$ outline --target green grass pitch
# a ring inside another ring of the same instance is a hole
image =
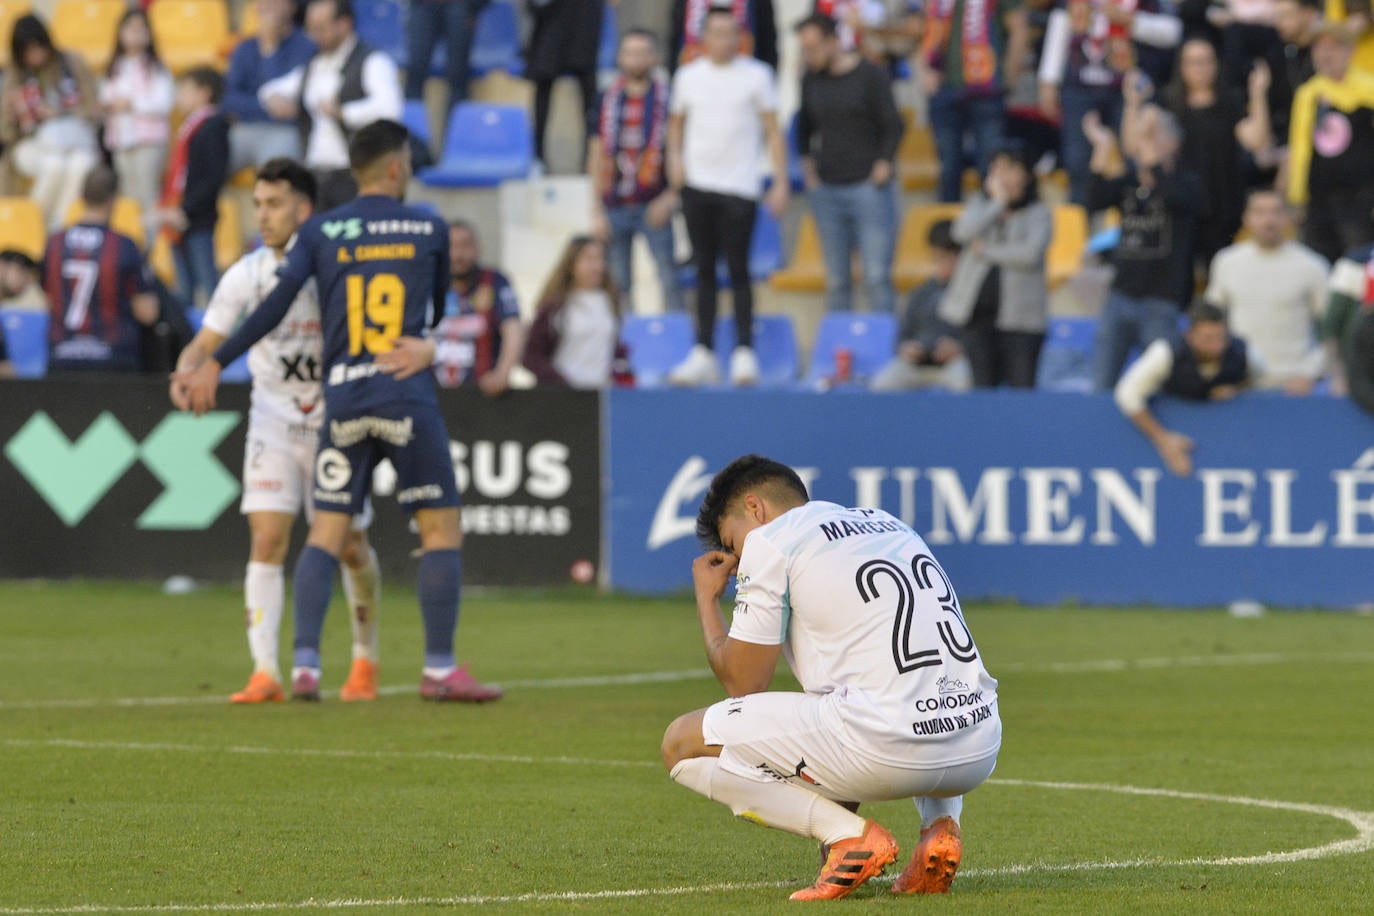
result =
[[[249,673],[238,592],[227,587],[171,598],[149,585],[0,583],[0,914],[72,912],[311,912],[311,908],[396,914],[452,908],[487,912],[774,913],[788,910],[787,893],[815,878],[815,844],[732,818],[727,810],[671,783],[656,760],[662,729],[676,714],[717,701],[722,691],[708,678],[691,601],[600,596],[590,591],[468,593],[459,634],[460,651],[480,677],[508,685],[507,699],[484,707],[428,705],[416,697],[421,635],[412,593],[391,586],[381,615],[384,696],[373,705],[289,704],[235,709],[223,700]],[[894,899],[874,881],[839,906],[847,912],[1369,912],[1374,890],[1374,619],[1341,614],[1273,613],[1259,619],[1233,619],[1220,612],[1053,610],[971,605],[966,616],[989,667],[1000,680],[1005,742],[995,779],[966,799],[964,866],[948,899]],[[325,687],[337,689],[347,668],[347,626],[337,603],[327,624]],[[892,830],[908,852],[918,825],[909,802],[867,808]],[[795,686],[783,671],[774,686]]]

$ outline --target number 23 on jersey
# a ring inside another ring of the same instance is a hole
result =
[[[393,349],[396,340],[401,334],[405,303],[405,288],[399,276],[389,273],[381,273],[369,278],[357,275],[346,276],[346,290],[350,356],[357,356],[365,352],[376,355],[388,352]]]

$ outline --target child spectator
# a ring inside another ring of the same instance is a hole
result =
[[[227,165],[229,153],[228,124],[218,107],[224,83],[217,72],[205,66],[187,71],[176,83],[176,104],[184,119],[174,139],[163,185],[158,220],[173,246],[180,295],[186,307],[194,307],[198,293],[207,299],[219,280],[215,260],[214,235],[218,211],[218,199],[227,179]]]
[[[953,240],[950,220],[934,223],[929,232],[928,240],[934,259],[933,276],[910,294],[899,328],[897,356],[875,376],[870,386],[873,391],[894,391],[928,387],[941,387],[953,390],[966,390],[970,384],[970,371],[956,329],[939,317],[938,310],[958,261],[960,246]]]
[[[19,172],[33,180],[31,195],[43,212],[48,228],[60,228],[68,209],[78,197],[85,177],[98,158],[98,146],[94,123],[98,110],[95,82],[80,56],[56,50],[46,26],[34,15],[25,15],[15,22],[11,39],[11,62],[0,98],[0,144],[12,149],[13,163]]]
[[[111,151],[122,193],[138,202],[146,219],[150,220],[159,200],[159,179],[163,171],[170,132],[169,119],[174,101],[173,79],[159,58],[147,16],[141,9],[131,9],[124,15],[118,28],[114,53],[99,92],[100,102],[106,114],[104,135],[106,148]]]
[[[0,250],[0,310],[44,312],[48,311],[49,304],[38,282],[38,266],[27,254],[13,249]]]
[[[532,324],[523,363],[536,377],[540,385],[586,389],[606,388],[611,382],[618,349],[619,312],[616,292],[609,276],[604,243],[585,235],[571,239],[541,295],[538,312]]]

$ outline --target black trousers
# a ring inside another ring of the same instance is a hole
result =
[[[1351,249],[1374,243],[1374,218],[1370,215],[1374,206],[1374,190],[1361,188],[1315,196],[1309,202],[1306,218],[1302,231],[1302,242],[1333,263]]]
[[[1015,388],[1034,388],[1039,357],[1046,334],[1039,333],[1002,331],[990,326],[970,326],[963,331],[963,345],[970,364],[974,386],[978,388],[994,388],[1004,385]]]
[[[732,292],[738,346],[752,347],[753,292],[749,266],[749,253],[757,210],[755,200],[685,187],[682,193],[682,209],[693,251],[693,262],[696,270],[697,342],[711,348],[718,309],[717,262],[723,254],[727,265]]]
[[[543,78],[535,80],[534,93],[534,139],[535,155],[541,162],[546,162],[545,136],[551,108],[552,93],[557,78]],[[582,108],[582,123],[588,126],[589,131],[595,130],[592,112],[598,98],[597,75],[594,69],[570,74],[577,80],[581,94]],[[586,143],[582,147],[585,160]]]
[[[332,170],[318,169],[313,171],[317,184],[317,199],[315,203],[315,212],[322,213],[349,202],[357,196],[358,186],[350,170],[346,169]]]

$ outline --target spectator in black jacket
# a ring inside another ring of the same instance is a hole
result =
[[[880,312],[893,312],[895,295],[890,275],[897,233],[897,196],[893,162],[903,129],[887,74],[854,52],[841,49],[836,20],[820,13],[805,18],[796,29],[807,70],[802,80],[798,128],[798,150],[826,264],[828,309],[836,311],[852,310],[852,256],[859,252],[869,309]]]
[[[1178,121],[1172,114],[1149,105],[1137,123],[1133,167],[1126,168],[1117,154],[1117,139],[1094,112],[1084,118],[1084,130],[1093,146],[1088,208],[1093,211],[1119,206],[1121,214],[1121,238],[1115,252],[1116,273],[1100,323],[1096,345],[1095,386],[1100,391],[1112,390],[1132,348],[1175,337],[1179,310],[1191,300],[1193,239],[1198,217],[1206,212],[1202,186],[1198,176],[1177,166],[1182,137]]]
[[[186,72],[177,82],[177,107],[184,118],[173,140],[165,174],[159,209],[155,218],[171,242],[178,280],[179,296],[187,307],[195,306],[198,296],[207,301],[219,279],[215,261],[214,236],[218,213],[218,199],[228,177],[229,124],[218,108],[223,94],[223,77],[210,67],[199,67]]]

